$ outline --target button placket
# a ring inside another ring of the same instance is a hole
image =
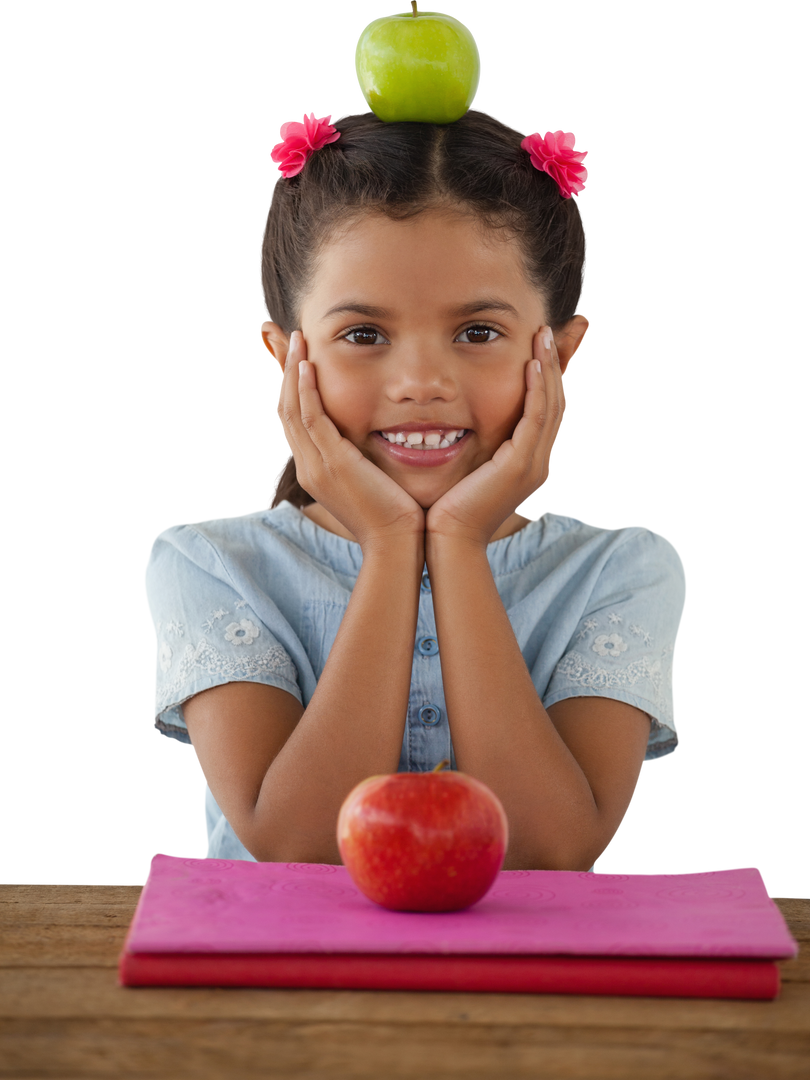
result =
[[[434,728],[442,723],[442,711],[440,707],[428,704],[421,707],[419,711],[419,722],[425,727]],[[430,634],[426,634],[417,641],[416,645],[421,657],[438,657],[438,641]],[[431,594],[429,570],[426,562],[422,571],[422,577],[420,588],[422,593]]]

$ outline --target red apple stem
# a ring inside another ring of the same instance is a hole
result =
[[[417,17],[418,13],[417,8],[417,0],[411,0],[412,11],[413,17]]]
[[[447,759],[443,759],[431,772],[437,773],[446,767],[450,767],[450,761]]]

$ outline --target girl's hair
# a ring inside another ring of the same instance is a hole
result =
[[[409,122],[385,123],[371,113],[346,117],[335,124],[341,138],[312,154],[300,174],[276,183],[263,242],[262,273],[265,301],[270,316],[287,334],[300,326],[300,307],[319,251],[337,229],[363,213],[375,211],[402,221],[425,210],[449,207],[470,213],[489,227],[507,229],[521,244],[528,276],[542,294],[549,324],[556,331],[574,316],[581,292],[586,242],[575,198],[563,198],[554,179],[531,164],[530,154],[520,147],[522,136],[486,114],[472,110],[449,126]],[[286,499],[300,508],[315,501],[298,485],[292,456],[280,476],[272,506]]]

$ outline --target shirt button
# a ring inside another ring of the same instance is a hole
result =
[[[429,656],[436,655],[439,651],[438,643],[434,637],[424,637],[418,641],[417,646],[419,652],[424,656]]]
[[[435,726],[440,722],[442,714],[440,708],[434,705],[430,704],[420,708],[419,717],[423,725],[428,726]]]
[[[426,572],[422,574],[421,583],[421,591],[425,593],[431,592],[431,586],[428,573]]]

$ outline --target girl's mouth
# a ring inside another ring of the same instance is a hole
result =
[[[431,466],[440,465],[452,460],[460,454],[472,429],[438,429],[434,431],[390,432],[378,431],[373,433],[373,437],[380,443],[386,453],[393,459],[404,464],[420,466]]]

